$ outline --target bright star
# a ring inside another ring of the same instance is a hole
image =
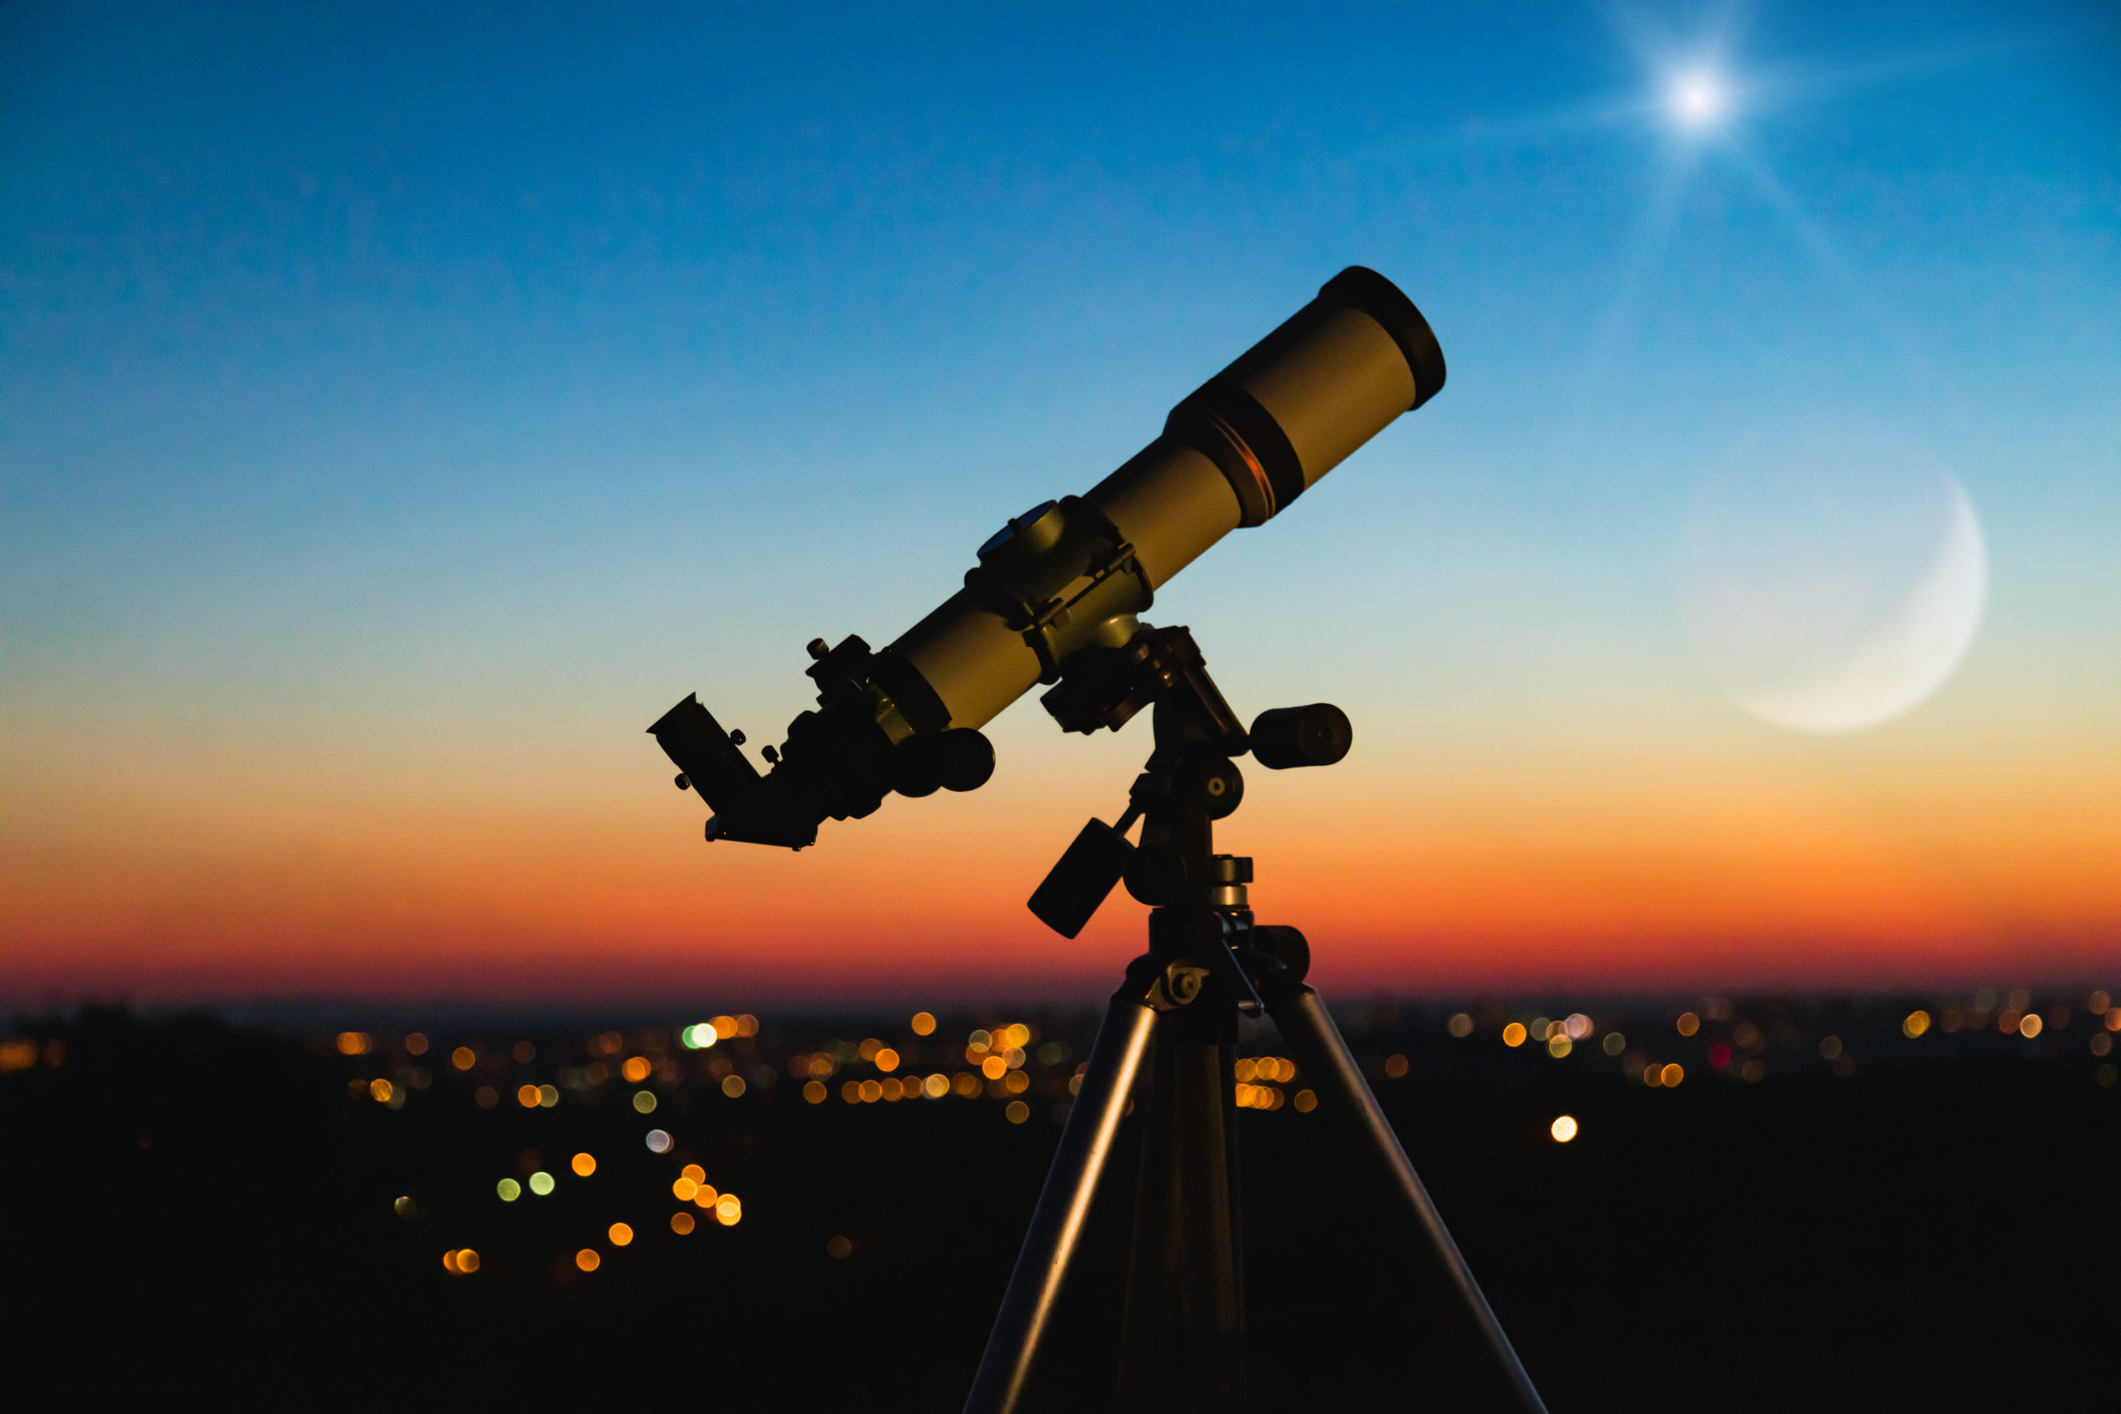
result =
[[[1682,121],[1691,126],[1702,126],[1720,116],[1726,105],[1726,94],[1713,76],[1705,73],[1696,73],[1679,77],[1672,90],[1672,103]]]

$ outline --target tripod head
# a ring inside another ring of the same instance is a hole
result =
[[[1249,754],[1269,769],[1330,765],[1344,758],[1353,740],[1346,714],[1328,703],[1267,711],[1246,730],[1205,669],[1204,657],[1188,629],[1143,627],[1125,646],[1080,654],[1041,703],[1065,730],[1085,732],[1119,728],[1146,706],[1153,708],[1154,750],[1129,792],[1129,804],[1116,825],[1090,820],[1029,901],[1033,913],[1062,936],[1075,937],[1122,878],[1133,898],[1161,909],[1188,903],[1222,914],[1239,927],[1250,926],[1245,887],[1251,880],[1251,859],[1213,853],[1213,822],[1231,815],[1242,801],[1244,782],[1234,758]],[[1139,845],[1126,837],[1137,820],[1144,822]]]

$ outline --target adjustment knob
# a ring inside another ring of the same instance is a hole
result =
[[[896,748],[894,789],[916,799],[943,788],[958,792],[975,790],[991,778],[995,759],[991,742],[976,729],[954,728],[938,732],[915,734]]]
[[[1157,907],[1177,902],[1187,883],[1185,860],[1179,852],[1166,844],[1139,846],[1127,862],[1123,878],[1129,894],[1139,902]]]
[[[1243,777],[1234,763],[1224,757],[1203,764],[1197,769],[1192,782],[1196,799],[1210,819],[1222,819],[1234,812],[1242,801],[1244,786]]]
[[[1330,765],[1344,759],[1352,743],[1352,726],[1344,712],[1330,703],[1271,710],[1259,715],[1249,733],[1251,754],[1263,765],[1273,770]]]

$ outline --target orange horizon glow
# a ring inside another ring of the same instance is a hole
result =
[[[1028,780],[1012,791],[889,805],[872,821],[826,825],[820,845],[802,853],[696,842],[696,808],[617,800],[567,831],[465,816],[390,832],[369,821],[232,848],[160,838],[129,857],[96,839],[18,844],[7,857],[0,992],[17,1005],[105,997],[160,1004],[277,996],[512,1003],[737,997],[846,1006],[877,998],[993,999],[1100,996],[1140,945],[1143,910],[1118,890],[1081,940],[1059,940],[1031,919],[1022,902],[1069,836],[1067,797],[1094,787]],[[1730,771],[1659,785],[1563,785],[1530,809],[1477,781],[1437,782],[1417,809],[1366,798],[1364,776],[1263,782],[1259,802],[1221,828],[1219,843],[1257,858],[1253,903],[1263,921],[1297,923],[1314,943],[1314,979],[1328,994],[1957,984],[2108,976],[2121,954],[2121,890],[2104,863],[2121,855],[2121,832],[2089,791],[2074,811],[2044,809],[2037,831],[1993,801],[1928,812],[1919,832],[1809,781]],[[1061,799],[1033,825],[1025,797]]]
[[[701,804],[670,789],[666,765],[635,723],[438,764],[438,752],[401,760],[387,741],[333,769],[292,770],[268,754],[118,752],[96,722],[43,725],[57,769],[12,764],[12,827],[0,856],[0,1002],[20,1008],[102,998],[160,1005],[281,997],[510,1004],[716,1003],[716,1009],[1101,997],[1141,945],[1144,910],[1118,890],[1080,940],[1057,939],[1027,914],[1024,901],[1088,815],[1111,819],[1147,743],[1141,732],[1064,740],[1022,708],[995,726],[1003,770],[980,792],[887,802],[871,819],[828,823],[803,853],[700,841]],[[1262,921],[1299,925],[1314,944],[1314,979],[1327,995],[2005,985],[2115,980],[2121,962],[2121,816],[2104,781],[2082,770],[2084,734],[1995,729],[1995,709],[1973,699],[1884,735],[1824,743],[1757,729],[1727,715],[1618,717],[1615,727],[1362,735],[1350,760],[1328,771],[1271,772],[1247,764],[1244,809],[1217,827],[1217,847],[1256,859],[1252,901]],[[516,763],[550,759],[566,767],[532,779]],[[1534,747],[1503,756],[1494,742],[1520,739]]]

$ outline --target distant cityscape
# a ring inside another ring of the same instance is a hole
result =
[[[433,1234],[433,1268],[451,1277],[590,1275],[641,1246],[696,1243],[790,1200],[747,1184],[749,1135],[763,1128],[830,1129],[837,1113],[957,1107],[1001,1128],[1064,1124],[1081,1077],[1097,1017],[1089,1011],[1021,1016],[920,1012],[885,1022],[722,1014],[664,1025],[558,1030],[348,1028],[307,1043],[342,1076],[348,1103],[449,1135],[423,1173],[415,1144],[406,1191],[377,1197],[401,1220]],[[1588,1011],[1478,1003],[1366,1002],[1345,1009],[1342,1022],[1379,1093],[1422,1086],[1471,1091],[1742,1086],[2006,1057],[2045,1067],[2078,1067],[2087,1085],[2114,1087],[2121,1008],[2107,989],[2062,993],[2015,991],[1914,999],[1703,996],[1689,1004]],[[1237,1105],[1276,1124],[1300,1123],[1316,1102],[1296,1064],[1277,1052],[1272,1027],[1250,1023],[1233,1072]],[[0,1045],[0,1075],[68,1065],[66,1040],[50,1027],[21,1026]],[[820,1254],[841,1261],[855,1253],[858,1234],[821,1228]],[[1563,1111],[1548,1126],[1554,1143],[1576,1142],[1583,1124]]]
[[[588,1020],[345,1014],[336,1027],[234,1027],[200,1014],[145,1017],[110,1008],[15,1022],[0,1036],[0,1124],[12,1147],[0,1174],[0,1258],[36,1298],[29,1329],[93,1330],[116,1279],[174,1350],[217,1350],[232,1319],[311,1363],[393,1388],[484,1349],[520,1348],[519,1362],[462,1371],[530,1399],[552,1371],[594,1380],[613,1348],[685,1352],[647,1375],[655,1390],[687,1389],[697,1352],[725,1398],[924,1411],[961,1401],[1089,1052],[1099,1013],[1085,1008],[937,1009],[889,1014],[714,1011]],[[2111,1327],[2112,1176],[2121,1158],[2112,989],[1932,995],[1698,997],[1657,1001],[1362,1000],[1335,1009],[1356,1056],[1515,1340],[1556,1406],[1612,1407],[1678,1370],[1668,1409],[1770,1349],[1827,1369],[1864,1362],[1895,1382],[1951,1350],[1983,1365],[2030,1351],[2052,1363]],[[1303,1074],[1267,1023],[1246,1023],[1234,1061],[1250,1322],[1265,1407],[1303,1407],[1326,1381],[1336,1403],[1390,1402],[1395,1360],[1309,1361],[1304,1351],[1355,1353],[1424,1329],[1398,1260],[1378,1250]],[[1108,1396],[1140,1134],[1126,1123],[1060,1318],[1068,1357],[1042,1367],[1043,1409],[1092,1408]],[[1724,1403],[1765,1410],[1782,1385],[1756,1374],[1758,1398]]]

